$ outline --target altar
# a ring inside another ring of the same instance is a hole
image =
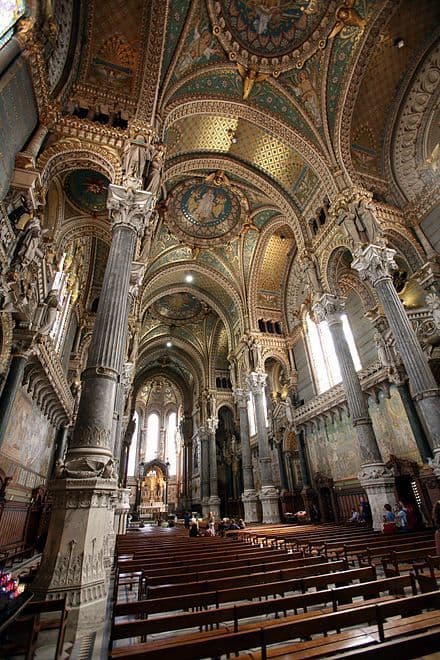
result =
[[[139,510],[140,515],[149,517],[156,518],[162,513],[167,514],[168,508],[166,501],[166,481],[165,476],[162,470],[158,465],[153,465],[146,473],[141,484],[141,488]]]

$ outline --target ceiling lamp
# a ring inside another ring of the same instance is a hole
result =
[[[233,128],[229,128],[227,132],[231,142],[231,144],[235,144],[238,142],[238,138],[234,129]]]
[[[192,283],[194,279],[193,275],[189,273],[185,275],[185,282],[190,283]]]
[[[173,347],[172,346],[172,343],[169,339],[166,343],[166,347],[169,348]]]

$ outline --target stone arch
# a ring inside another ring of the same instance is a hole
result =
[[[278,119],[260,110],[242,102],[222,99],[193,99],[180,99],[173,104],[172,102],[164,110],[164,130],[177,121],[185,117],[201,114],[211,114],[243,119],[253,123],[265,131],[282,140],[287,145],[299,152],[310,166],[314,169],[322,183],[329,199],[333,199],[337,193],[337,187],[326,159],[309,140],[295,131],[292,127],[285,124]]]
[[[422,249],[418,246],[406,228],[398,226],[400,229],[386,228],[385,235],[388,240],[389,247],[395,249],[400,257],[407,263],[410,268],[412,273],[417,272],[422,267],[425,262]]]
[[[111,231],[109,222],[101,218],[93,218],[89,216],[80,215],[72,217],[61,225],[55,235],[55,241],[57,246],[57,250],[61,251],[69,244],[80,238],[87,236],[94,237],[99,239],[108,245],[111,243]]]
[[[45,196],[52,180],[60,175],[76,169],[87,168],[95,169],[107,177],[112,183],[119,184],[122,179],[122,169],[120,159],[112,149],[84,142],[77,138],[67,138],[61,140],[44,151],[37,161],[37,169],[40,173],[43,197]]]
[[[262,172],[258,172],[249,166],[226,155],[218,154],[214,156],[198,155],[180,162],[172,162],[163,175],[165,181],[183,174],[189,175],[197,169],[202,170],[227,170],[247,180],[264,193],[271,201],[275,203],[279,211],[285,215],[285,223],[291,226],[294,231],[297,242],[301,244],[306,240],[307,232],[304,221],[287,197],[287,194],[279,190],[277,186]]]
[[[189,262],[186,261],[177,263],[167,268],[165,274],[163,271],[153,274],[152,279],[145,278],[141,297],[143,309],[147,309],[150,305],[163,296],[179,292],[187,292],[199,298],[213,309],[223,321],[228,334],[228,341],[231,348],[234,344],[233,331],[228,313],[215,299],[215,297],[208,292],[206,288],[196,288],[193,284],[192,286],[184,285],[176,277],[176,283],[171,284],[167,282],[161,285],[161,280],[171,276],[183,274],[190,268],[191,272],[200,274],[202,278],[208,281],[212,279],[224,289],[235,304],[239,315],[239,320],[241,327],[244,327],[244,315],[243,304],[240,296],[225,277],[214,270],[202,265],[198,264],[197,261]]]

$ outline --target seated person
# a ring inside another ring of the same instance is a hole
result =
[[[360,522],[361,518],[359,511],[355,510],[357,509],[352,509],[352,514],[350,518],[349,517],[348,522]]]
[[[240,529],[245,529],[246,526],[244,520],[240,518],[238,522],[238,525]]]
[[[189,530],[189,537],[191,538],[200,536],[198,528],[196,523],[192,523]]]

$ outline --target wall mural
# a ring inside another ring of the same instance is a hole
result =
[[[13,476],[12,487],[14,484],[31,489],[46,481],[54,440],[55,430],[45,416],[37,409],[32,400],[23,390],[18,390],[0,454],[2,458],[2,466],[8,476]]]
[[[360,459],[355,432],[352,426],[351,419],[344,413],[341,418],[322,425],[319,430],[307,433],[307,445],[312,474],[318,472],[333,476],[335,482],[356,479],[360,468]],[[420,457],[399,393],[395,388],[391,388],[389,398],[382,392],[379,397],[379,402],[370,402],[369,408],[380,450],[384,462],[388,461],[391,454],[396,455],[400,458],[420,463]]]
[[[202,246],[211,246],[215,244],[222,244],[227,237],[231,238],[239,233],[241,226],[241,201],[236,193],[229,187],[215,185],[208,182],[198,183],[188,182],[177,187],[173,195],[168,216],[170,229],[180,238],[191,244]]]

